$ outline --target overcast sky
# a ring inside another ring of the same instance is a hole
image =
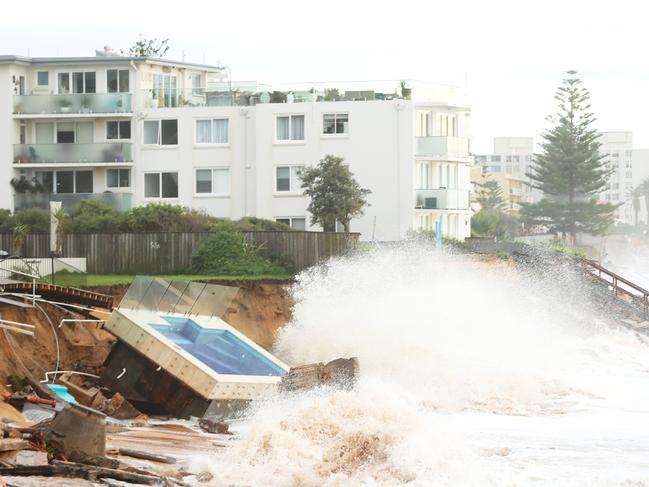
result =
[[[127,48],[140,34],[146,37],[170,38],[171,49],[167,57],[211,64],[222,63],[230,67],[234,79],[274,82],[298,81],[413,79],[467,84],[471,103],[474,138],[472,147],[475,153],[491,152],[493,136],[538,136],[545,126],[544,117],[554,111],[554,91],[567,69],[576,69],[591,92],[598,130],[633,130],[635,148],[649,148],[647,109],[649,105],[649,73],[646,26],[648,17],[641,1],[556,0],[528,1],[482,0],[410,1],[324,1],[292,0],[223,2],[219,1],[153,2],[114,0],[107,2],[35,0],[27,3],[5,2],[0,23],[0,53],[39,56],[94,55],[94,50],[109,45],[116,49]]]

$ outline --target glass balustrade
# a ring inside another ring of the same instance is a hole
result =
[[[87,114],[104,113],[111,114],[132,112],[131,101],[131,95],[127,93],[94,93],[92,94],[62,94],[40,95],[15,95],[13,101],[14,114]]]
[[[60,144],[32,144],[14,145],[14,163],[90,163],[133,162],[132,143],[62,143]]]
[[[470,195],[468,190],[448,189],[419,189],[415,191],[415,208],[429,210],[440,209],[444,210],[453,209],[468,209],[470,206]]]
[[[416,155],[421,156],[429,156],[443,159],[450,157],[452,158],[469,157],[469,152],[468,139],[455,137],[429,136],[423,136],[421,137],[416,137]]]
[[[68,211],[74,211],[79,205],[83,201],[87,200],[100,201],[109,205],[115,209],[121,211],[129,210],[132,206],[133,195],[130,193],[105,193],[71,194],[22,193],[18,193],[14,195],[14,204],[15,210],[37,207],[45,209],[49,209],[49,205],[50,201],[60,201],[64,209]]]

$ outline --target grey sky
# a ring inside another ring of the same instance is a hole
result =
[[[625,0],[606,2],[574,0],[493,1],[450,0],[439,2],[402,0],[398,2],[333,1],[315,2],[291,0],[231,2],[202,1],[146,2],[115,0],[108,2],[69,1],[62,3],[38,0],[23,4],[15,2],[4,5],[0,28],[0,54],[30,54],[34,56],[91,55],[104,45],[125,49],[141,34],[147,37],[170,38],[170,57],[180,59],[184,53],[188,61],[222,63],[231,67],[233,78],[266,81],[304,81],[398,79],[408,78],[433,81],[463,83],[467,80],[473,112],[474,152],[490,152],[493,136],[538,136],[545,125],[544,117],[554,111],[553,92],[567,69],[577,69],[593,96],[593,106],[600,130],[633,130],[636,148],[649,148],[649,129],[645,112],[649,104],[649,69],[647,65],[646,12],[642,2]]]

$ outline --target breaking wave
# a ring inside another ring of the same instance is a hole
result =
[[[292,322],[279,334],[275,352],[289,363],[296,365],[354,356],[359,357],[361,378],[357,392],[323,389],[257,404],[241,428],[241,438],[210,467],[224,485],[282,485],[305,486],[328,485],[549,485],[569,479],[551,468],[540,473],[526,470],[528,451],[541,434],[538,425],[554,426],[608,399],[614,379],[606,374],[638,374],[633,378],[649,386],[649,348],[636,334],[612,328],[590,309],[587,295],[565,292],[572,278],[566,269],[549,269],[538,275],[527,275],[502,262],[488,263],[414,246],[395,250],[375,251],[350,259],[339,259],[299,276],[294,292],[296,300]],[[624,485],[636,478],[628,475],[594,477],[590,485]],[[555,447],[561,449],[564,440],[558,437]]]

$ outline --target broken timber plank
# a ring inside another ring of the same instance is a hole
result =
[[[119,448],[119,454],[122,455],[140,459],[148,460],[161,463],[172,464],[176,463],[176,459],[172,457],[164,455],[154,454],[142,451],[122,448]]]

